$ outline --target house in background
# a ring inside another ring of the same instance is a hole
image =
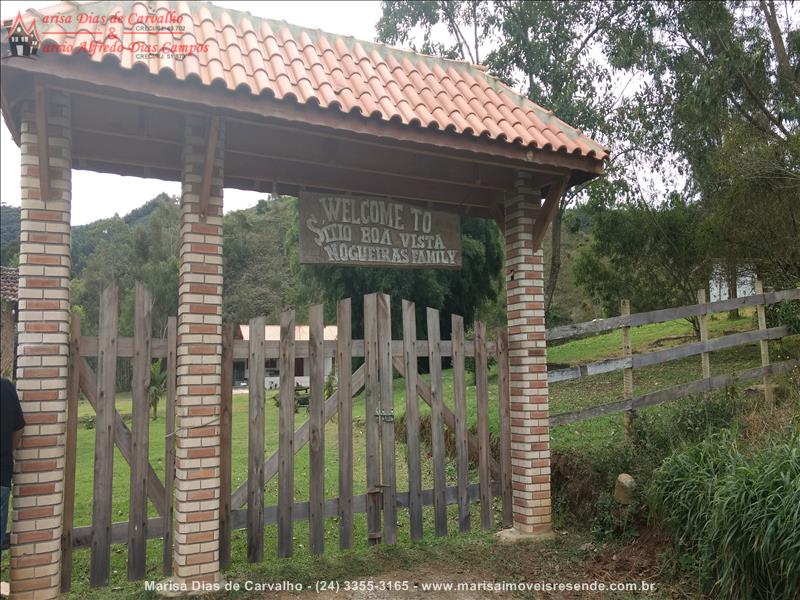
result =
[[[267,389],[279,389],[279,376],[280,376],[277,358],[267,358],[265,364],[265,382]],[[249,377],[249,359],[235,359],[233,367],[233,384],[239,386],[243,386],[247,384]],[[295,387],[309,387],[309,373],[308,358],[295,358]],[[280,325],[265,325],[265,342],[276,342],[280,342]],[[305,325],[295,325],[295,341],[309,341],[309,327]],[[234,338],[249,341],[250,337],[249,325],[240,325],[234,328]],[[324,341],[337,341],[338,326],[325,326],[323,335]],[[334,367],[333,357],[325,356],[324,361],[323,375],[327,378]]]
[[[13,378],[16,364],[16,340],[18,297],[18,269],[0,266],[0,373],[4,377]]]

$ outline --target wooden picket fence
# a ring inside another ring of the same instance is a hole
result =
[[[492,500],[495,495],[503,496],[503,525],[511,524],[510,420],[507,409],[508,369],[505,336],[502,332],[496,342],[488,342],[484,324],[475,322],[475,340],[465,340],[463,318],[453,314],[451,341],[440,340],[440,314],[436,309],[427,308],[427,340],[417,341],[415,305],[403,300],[403,340],[391,339],[390,297],[381,293],[364,296],[364,339],[351,339],[351,299],[341,300],[337,306],[337,341],[323,341],[323,305],[312,306],[309,311],[309,341],[295,341],[295,311],[282,313],[279,342],[264,341],[264,317],[249,321],[250,341],[232,341],[231,325],[226,325],[223,337],[223,372],[231,372],[234,358],[249,357],[250,426],[247,481],[230,494],[231,394],[223,394],[222,492],[220,557],[223,568],[229,564],[231,531],[246,528],[250,562],[264,560],[264,526],[277,523],[277,555],[284,558],[293,554],[293,523],[304,519],[309,522],[309,548],[312,553],[324,552],[324,519],[338,518],[340,549],[353,546],[354,513],[366,513],[368,543],[396,543],[398,509],[408,509],[411,540],[423,536],[423,506],[433,505],[436,536],[448,534],[447,505],[458,504],[458,525],[461,532],[469,531],[471,503],[479,501],[482,527],[492,529]],[[264,427],[265,382],[263,368],[266,359],[277,359],[280,373],[278,449],[265,460]],[[365,400],[366,468],[366,494],[353,494],[353,398],[363,391]],[[393,390],[396,373],[404,378],[408,490],[397,489],[396,445]],[[496,356],[499,367],[500,460],[491,456],[489,430],[488,357]],[[333,499],[324,487],[325,424],[338,414],[338,496]],[[295,358],[307,358],[310,365],[309,419],[295,429],[294,374]],[[431,406],[432,489],[422,489],[419,398]],[[476,367],[477,435],[467,430],[465,357],[474,357]],[[308,501],[295,501],[294,455],[308,445],[310,464]],[[446,486],[445,428],[451,430],[456,443],[457,486]],[[323,396],[325,357],[335,357],[339,375],[337,390],[328,399]],[[454,374],[453,411],[445,403],[442,386],[442,358],[451,358]],[[264,486],[273,478],[278,477],[278,504],[264,507]],[[421,357],[429,358],[430,382],[420,377],[417,360]],[[470,483],[469,458],[478,464],[478,482]],[[352,372],[353,359],[363,359],[363,364]]]
[[[458,505],[458,530],[464,532],[470,529],[472,503],[479,502],[482,527],[493,528],[492,498],[502,496],[502,525],[511,525],[510,417],[508,411],[508,368],[505,332],[500,332],[497,341],[487,341],[484,324],[475,322],[475,340],[465,340],[463,317],[451,316],[452,340],[440,340],[440,312],[427,308],[427,340],[417,340],[415,305],[403,300],[403,340],[391,340],[390,296],[374,293],[364,297],[364,339],[352,339],[351,299],[341,300],[337,306],[338,340],[324,341],[322,304],[309,308],[309,341],[295,341],[295,311],[282,313],[280,342],[264,341],[265,318],[251,319],[249,341],[233,339],[233,323],[224,323],[222,344],[220,561],[223,569],[230,564],[232,531],[247,529],[249,561],[264,560],[264,527],[276,523],[278,532],[277,557],[293,555],[293,523],[302,520],[309,521],[309,549],[316,554],[324,551],[324,520],[338,518],[340,549],[353,546],[355,513],[366,513],[369,543],[396,543],[398,510],[408,510],[411,539],[423,536],[423,506],[433,506],[436,535],[448,534],[448,505]],[[134,338],[118,338],[118,290],[112,285],[102,293],[98,337],[81,336],[80,316],[74,316],[71,325],[62,571],[62,591],[70,590],[73,548],[91,548],[90,585],[108,585],[112,544],[128,544],[128,579],[144,578],[146,539],[163,538],[163,573],[171,575],[176,387],[177,321],[169,318],[166,339],[150,338],[152,295],[138,282],[135,291]],[[75,478],[79,396],[82,392],[96,412],[92,526],[74,528]],[[234,359],[249,358],[248,480],[232,491],[232,376]],[[148,460],[149,426],[147,393],[151,359],[167,359],[165,477],[163,483]],[[266,457],[264,408],[266,395],[264,366],[267,359],[278,359],[280,369],[278,449]],[[408,490],[397,490],[393,387],[395,372],[404,378]],[[353,398],[364,391],[367,493],[353,494]],[[113,458],[115,445],[130,467],[129,521],[112,523]],[[132,419],[130,429],[115,406],[115,370],[119,358],[132,360]],[[338,497],[324,488],[325,426],[338,413]],[[488,361],[494,357],[498,362],[500,457],[490,455]],[[296,358],[307,358],[310,366],[309,418],[295,428],[294,371]],[[423,490],[420,399],[431,407],[432,488]],[[294,456],[308,445],[310,461],[308,501],[295,501]],[[474,358],[476,375],[477,435],[468,430],[465,358]],[[445,429],[449,429],[456,445],[457,486],[446,486]],[[324,398],[324,357],[336,357],[338,385],[330,397]],[[441,359],[450,359],[454,372],[452,407],[444,403]],[[264,485],[278,477],[278,504],[265,507]],[[429,382],[419,375],[418,358],[428,358],[430,372]],[[151,501],[160,516],[147,519],[147,499]],[[470,461],[478,466],[478,482],[470,482]],[[353,358],[364,363],[352,371]],[[95,357],[96,372],[87,359]]]
[[[382,293],[364,296],[364,339],[352,339],[351,299],[341,300],[337,306],[338,340],[324,341],[322,304],[309,309],[309,341],[294,340],[295,313],[282,313],[280,342],[264,341],[264,317],[250,321],[250,340],[233,340],[233,323],[224,323],[222,341],[220,561],[223,569],[230,564],[232,531],[246,528],[249,561],[262,561],[265,556],[265,525],[277,525],[277,557],[293,555],[293,523],[308,520],[310,551],[324,552],[324,519],[338,518],[339,548],[350,548],[354,541],[354,514],[366,513],[368,543],[396,543],[398,510],[408,510],[410,538],[417,540],[423,536],[423,506],[433,506],[435,535],[448,534],[448,505],[458,505],[458,531],[469,530],[473,502],[478,502],[482,527],[493,528],[492,499],[498,495],[502,501],[502,525],[512,523],[509,376],[506,332],[502,329],[494,342],[487,339],[485,325],[475,322],[473,341],[465,338],[463,318],[451,315],[451,340],[440,340],[440,313],[427,307],[426,340],[417,339],[415,305],[402,301],[402,340],[391,339],[391,299]],[[151,293],[136,283],[134,338],[118,338],[118,291],[113,285],[102,294],[98,337],[81,336],[80,316],[74,315],[71,322],[62,550],[62,591],[70,590],[73,548],[91,548],[90,584],[96,586],[108,585],[112,544],[127,543],[128,579],[145,577],[146,539],[163,538],[163,573],[171,575],[175,457],[174,443],[177,372],[177,318],[169,318],[166,339],[151,338]],[[550,416],[551,426],[647,407],[688,395],[699,394],[740,381],[764,378],[799,367],[797,359],[770,364],[768,342],[788,335],[786,327],[766,328],[765,306],[787,300],[800,300],[800,289],[762,293],[760,282],[754,296],[709,303],[700,294],[696,305],[629,315],[623,303],[622,316],[550,329],[546,334],[549,342],[623,329],[622,357],[547,372],[550,383],[621,370],[625,373],[621,401]],[[96,411],[92,526],[74,528],[78,403],[81,393]],[[250,360],[249,395],[248,480],[232,490],[232,384],[234,359]],[[688,317],[700,318],[701,341],[641,355],[631,353],[630,327]],[[149,426],[147,393],[151,359],[164,358],[167,370],[164,481],[148,460]],[[633,370],[693,355],[701,355],[703,379],[634,397]],[[278,450],[265,456],[265,359],[278,359],[280,368]],[[759,342],[762,366],[711,377],[708,356],[711,351]],[[707,314],[756,305],[759,329],[708,339]],[[353,398],[363,392],[365,401],[366,494],[353,494]],[[408,490],[398,490],[393,390],[402,377],[405,405]],[[112,522],[112,486],[114,446],[130,466],[129,521]],[[130,429],[115,406],[115,371],[119,358],[132,360],[132,419]],[[295,358],[308,358],[310,366],[309,420],[295,427],[294,392]],[[325,425],[338,414],[338,490],[324,488]],[[433,486],[423,490],[420,399],[431,407],[430,430]],[[475,359],[477,434],[467,430],[465,358]],[[295,501],[294,456],[307,446],[310,460],[308,500]],[[339,384],[330,397],[324,398],[324,357],[336,357]],[[446,430],[455,442],[456,486],[447,486]],[[498,406],[489,405],[488,360],[494,357],[498,366]],[[490,410],[499,411],[499,456],[491,455],[489,431]],[[452,362],[453,399],[443,397],[442,362],[445,358]],[[265,484],[278,477],[278,505],[264,506]],[[422,378],[417,367],[419,358],[428,358],[429,376]],[[159,516],[147,518],[148,498]],[[470,463],[478,465],[476,482],[470,479]],[[353,360],[363,363],[352,371]],[[89,359],[97,359],[94,371]]]

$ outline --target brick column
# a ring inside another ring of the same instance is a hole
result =
[[[69,97],[62,93],[50,92],[44,97],[46,102],[49,165],[38,165],[38,139],[33,101],[27,102],[22,109],[21,132],[21,201],[17,386],[26,422],[21,448],[16,451],[11,536],[11,593],[14,598],[55,598],[59,595],[63,491],[69,321],[71,163],[71,117]],[[49,168],[49,193],[47,198],[41,198],[39,174],[42,168]]]
[[[543,284],[543,262],[541,249],[533,247],[532,232],[540,207],[539,190],[530,189],[530,175],[522,173],[518,175],[513,196],[506,203],[505,233],[508,332],[509,336],[511,439],[514,530],[508,533],[513,537],[538,537],[551,535],[550,465],[547,376]]]
[[[176,423],[175,526],[173,569],[175,579],[182,582],[202,581],[211,582],[219,579],[220,434],[221,394],[222,295],[222,250],[223,162],[224,132],[220,130],[206,217],[200,214],[200,199],[210,119],[186,116],[182,175],[180,277],[178,319]]]

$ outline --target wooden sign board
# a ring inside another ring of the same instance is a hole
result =
[[[304,263],[377,267],[436,268],[456,269],[462,267],[462,251],[460,233],[460,218],[456,215],[416,207],[393,200],[368,197],[302,192],[299,200],[300,262]]]

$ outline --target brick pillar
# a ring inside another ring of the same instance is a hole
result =
[[[14,598],[55,598],[59,595],[63,493],[69,318],[71,163],[71,117],[69,96],[52,90],[45,97],[46,104],[49,165],[39,165],[37,131],[33,101],[27,102],[22,108],[21,133],[21,201],[17,386],[26,422],[21,447],[16,452],[11,538],[11,593]],[[47,198],[41,198],[39,174],[41,168],[49,168],[49,193]]]
[[[505,231],[507,303],[510,373],[510,406],[514,536],[521,537],[550,535],[551,529],[549,421],[543,286],[543,261],[541,249],[533,247],[532,232],[540,207],[539,190],[531,189],[529,174],[520,173],[518,177],[513,195],[506,203]]]
[[[224,132],[220,130],[206,217],[200,214],[200,198],[210,119],[186,116],[182,178],[180,272],[178,326],[176,423],[175,528],[173,563],[174,578],[179,581],[217,581],[219,576],[220,440],[221,390],[222,298],[222,252],[223,162]]]

